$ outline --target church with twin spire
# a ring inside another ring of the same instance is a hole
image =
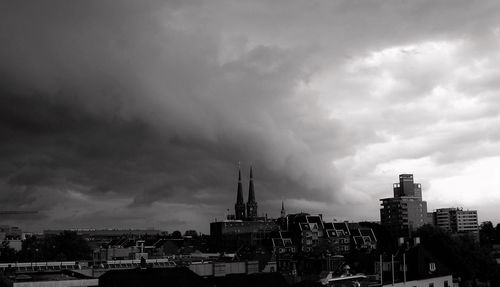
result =
[[[258,216],[258,205],[256,200],[256,196],[254,182],[253,168],[250,166],[250,173],[248,193],[248,199],[246,204],[244,200],[243,187],[241,172],[241,167],[238,171],[238,179],[236,201],[234,208],[234,214],[226,214],[226,219],[222,221],[215,221],[210,223],[210,235],[217,249],[222,250],[231,250],[232,253],[239,248],[241,248],[241,244],[245,242],[253,246],[264,238],[269,238],[270,234],[280,230],[280,226],[277,222],[277,219],[269,218],[266,216]],[[282,201],[281,220],[285,217],[284,205]]]
[[[250,221],[258,219],[258,205],[255,198],[255,191],[253,179],[253,170],[250,166],[250,176],[248,196],[248,200],[246,205],[243,198],[243,190],[241,174],[241,169],[239,169],[238,174],[238,178],[237,197],[235,207],[235,220],[243,220]]]

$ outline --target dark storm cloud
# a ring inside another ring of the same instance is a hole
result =
[[[495,80],[498,76],[485,68],[481,79],[465,77],[481,46],[493,54],[496,47],[489,34],[495,28],[497,7],[491,1],[478,6],[468,1],[390,1],[386,3],[346,1],[321,2],[311,1],[260,2],[206,1],[48,1],[37,3],[18,1],[0,3],[0,196],[2,209],[38,209],[47,219],[32,225],[40,227],[81,225],[114,227],[143,226],[145,221],[162,228],[187,223],[206,231],[208,218],[219,217],[234,204],[237,162],[241,160],[247,189],[249,164],[254,164],[260,212],[277,213],[283,198],[291,211],[308,210],[335,216],[349,211],[347,205],[359,205],[381,194],[382,185],[373,179],[379,166],[399,160],[429,158],[438,164],[452,162],[458,152],[473,159],[497,153],[493,149],[464,153],[489,127],[487,123],[475,133],[470,129],[454,130],[450,135],[443,132],[449,125],[429,130],[430,124],[440,121],[446,124],[482,119],[486,110],[492,119],[499,109],[478,107],[472,112],[436,113],[445,102],[433,93],[437,87],[460,87],[460,83],[470,82],[468,91],[480,93],[485,104],[496,102],[488,93],[496,89]],[[398,149],[399,140],[406,137],[407,150]],[[414,137],[415,131],[429,135],[425,138]],[[498,141],[492,131],[487,140]],[[382,181],[392,182],[393,178],[383,177]],[[460,41],[477,44],[460,45]]]
[[[152,7],[134,5],[118,8],[108,2],[98,7],[80,3],[75,7],[59,1],[53,6],[6,7],[4,16],[8,24],[2,50],[4,84],[1,122],[6,139],[2,146],[5,156],[5,191],[17,195],[10,198],[20,206],[35,207],[59,215],[54,206],[71,204],[72,190],[93,197],[87,201],[107,199],[130,198],[132,205],[122,206],[122,214],[130,207],[145,205],[158,201],[197,203],[195,196],[207,189],[214,199],[217,193],[228,195],[227,188],[236,159],[262,156],[258,154],[246,155],[248,143],[257,151],[262,144],[259,134],[254,138],[229,126],[227,133],[219,134],[214,125],[229,119],[217,119],[219,104],[226,100],[224,93],[250,93],[257,96],[265,94],[267,89],[281,93],[282,86],[275,84],[270,75],[286,78],[286,65],[281,67],[279,58],[271,69],[278,67],[279,71],[268,70],[267,62],[280,55],[265,47],[253,49],[241,62],[230,63],[221,68],[209,63],[211,57],[217,57],[210,49],[213,39],[167,28],[167,33],[160,34],[158,19],[154,18]],[[213,74],[220,85],[225,83],[224,77],[231,77],[228,91],[222,90],[221,99],[214,104],[210,101],[221,92],[207,86],[205,77]],[[243,110],[236,108],[235,114],[250,109],[258,119],[265,114],[258,110],[260,99],[248,99]],[[77,213],[70,216],[76,222],[99,218],[99,213],[78,216],[79,197],[71,208]],[[223,202],[211,202],[221,209]],[[227,108],[231,109],[237,105],[230,102]],[[127,216],[119,216],[123,221],[127,221]],[[202,197],[203,202],[211,201]],[[12,17],[18,14],[25,17]]]

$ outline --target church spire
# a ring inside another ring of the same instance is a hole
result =
[[[281,213],[281,217],[283,218],[286,217],[286,214],[284,206],[284,201],[282,201]]]
[[[237,195],[237,203],[244,203],[243,198],[243,192],[241,176],[241,169],[239,168],[238,174],[238,178]]]
[[[257,212],[257,203],[255,199],[255,192],[253,178],[253,169],[251,165],[250,170],[250,175],[249,190],[247,206],[247,219],[251,220],[256,218],[258,213]]]
[[[241,169],[239,166],[238,175],[237,195],[236,205],[235,203],[235,216],[237,220],[243,220],[245,217],[245,204],[243,198],[243,190],[241,178]]]
[[[248,203],[253,202],[255,202],[255,193],[253,179],[253,169],[251,165],[250,170],[250,177],[249,188]]]

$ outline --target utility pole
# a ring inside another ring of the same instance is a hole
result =
[[[383,258],[381,253],[380,256],[380,284],[383,285]]]
[[[392,277],[392,286],[394,286],[395,281],[394,266],[394,256],[395,255],[391,254],[391,261]]]
[[[406,286],[406,264],[405,253],[403,253],[403,278],[404,286]]]

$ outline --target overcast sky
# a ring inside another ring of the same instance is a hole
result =
[[[259,213],[278,217],[282,199],[288,212],[323,213],[326,220],[379,220],[380,198],[392,196],[392,185],[401,173],[414,173],[430,209],[455,206],[478,210],[480,220],[500,221],[500,65],[500,2],[460,0],[446,1],[350,1],[274,1],[63,1],[0,1],[0,210],[39,210],[36,215],[2,217],[0,224],[11,223],[31,231],[49,228],[156,228],[169,231],[191,229],[208,232],[209,222],[234,209],[238,166],[241,161],[246,201],[249,167],[253,164]]]

